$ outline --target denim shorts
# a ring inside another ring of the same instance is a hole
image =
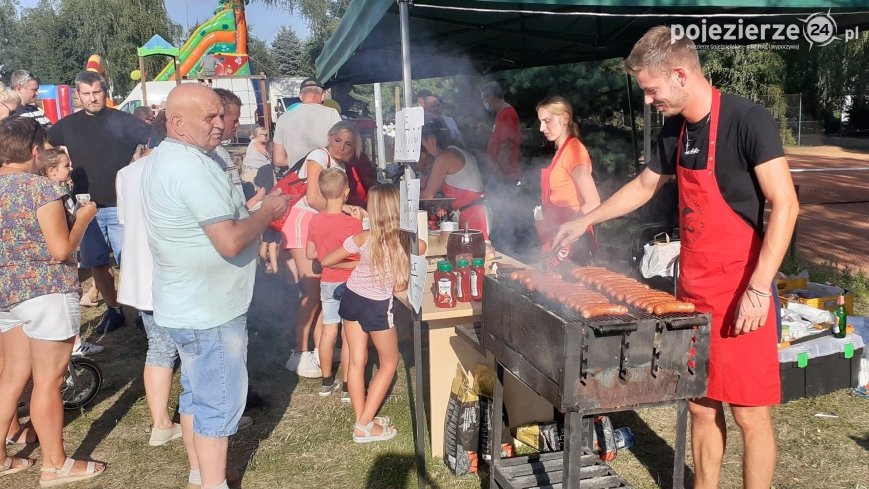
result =
[[[248,387],[247,358],[248,339],[245,314],[216,327],[202,330],[166,328],[178,349],[181,360],[181,378],[182,392],[179,399],[179,413],[194,416],[194,433],[208,437],[226,437],[235,434],[245,406]]]
[[[348,288],[343,294],[341,299],[339,313],[341,318],[351,321],[359,322],[363,330],[367,333],[387,330],[393,327],[392,298],[381,300],[375,300],[364,297],[354,292]]]
[[[18,326],[23,325],[25,335],[31,339],[57,341],[66,340],[78,334],[80,327],[80,295],[76,293],[55,293],[38,296],[21,302],[12,307],[8,312],[0,312],[0,333],[4,333]]]
[[[174,342],[169,334],[168,329],[157,325],[155,322],[153,313],[143,311],[139,313],[143,323],[147,338],[148,344],[148,348],[146,354],[145,365],[172,369],[179,356]]]
[[[322,307],[322,321],[324,325],[337,325],[341,323],[341,317],[339,313],[340,303],[340,298],[335,298],[335,290],[340,286],[344,284],[343,282],[321,282],[320,286],[321,292],[320,296]]]
[[[96,216],[89,224],[85,232],[80,245],[80,266],[87,269],[110,265],[109,253],[113,251],[116,263],[120,265],[123,241],[123,226],[119,223],[117,215],[117,207],[103,207],[98,209]]]

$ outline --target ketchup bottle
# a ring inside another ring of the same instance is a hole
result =
[[[457,299],[460,302],[471,302],[470,274],[469,261],[466,259],[457,259],[457,269],[456,273],[457,285],[456,283]]]
[[[481,258],[474,258],[472,261],[472,266],[470,270],[470,292],[472,300],[478,302],[482,300],[483,290],[483,280],[485,273],[484,265],[485,260]]]
[[[456,276],[452,271],[452,265],[447,261],[440,261],[437,266],[437,270],[434,274],[435,289],[434,302],[436,307],[443,308],[453,308],[456,304]]]

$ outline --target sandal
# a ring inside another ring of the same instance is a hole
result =
[[[0,466],[0,477],[17,473],[26,470],[35,464],[34,460],[27,458],[22,458],[7,456],[4,462]],[[19,460],[19,465],[15,467],[11,467],[14,460]]]
[[[80,474],[75,475],[71,474],[75,461],[74,459],[68,457],[61,468],[43,466],[40,470],[44,473],[52,473],[56,474],[56,478],[52,479],[39,478],[39,484],[42,488],[59,486],[88,479],[102,475],[105,471],[105,464],[101,470],[97,470],[97,462],[88,461],[85,472]]]
[[[387,426],[381,426],[381,434],[372,434],[371,432],[375,425],[375,420],[366,425],[356,422],[354,427],[353,440],[357,443],[365,443],[390,440],[397,435],[397,431],[395,428]],[[363,435],[358,435],[354,432],[357,430],[363,432]]]
[[[386,427],[391,426],[391,418],[388,416],[374,416],[373,421],[382,427]]]
[[[6,446],[29,445],[38,443],[38,438],[33,427],[22,425],[16,432],[6,439]]]

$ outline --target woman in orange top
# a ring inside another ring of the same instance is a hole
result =
[[[574,218],[579,214],[588,213],[601,203],[592,175],[592,167],[589,153],[579,138],[579,129],[573,118],[573,111],[571,103],[561,96],[550,96],[538,103],[537,110],[541,131],[547,140],[554,142],[557,152],[549,166],[541,171],[541,203],[542,217],[535,211],[535,221],[543,252],[550,251],[554,235],[560,225]],[[584,246],[575,243],[571,256],[581,261],[594,248],[593,233],[588,232],[589,240]]]

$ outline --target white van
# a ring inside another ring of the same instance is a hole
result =
[[[232,92],[240,98],[242,102],[239,133],[246,136],[257,124],[256,111],[259,106],[252,83],[259,81],[245,78],[213,78],[211,88],[223,88]],[[165,102],[170,91],[176,86],[176,81],[148,81],[146,86],[148,106],[159,106]],[[143,105],[141,83],[138,83],[118,107],[118,109],[131,113],[138,107]],[[182,83],[199,83],[195,79],[193,80],[182,80]]]

